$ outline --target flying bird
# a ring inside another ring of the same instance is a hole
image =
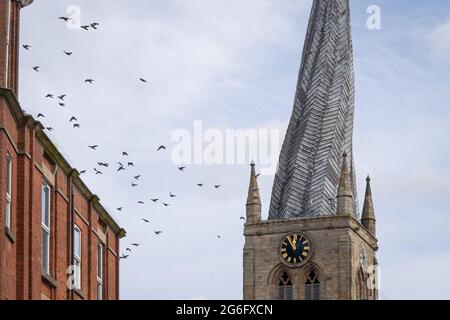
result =
[[[67,105],[64,103],[60,103],[58,104],[62,107],[65,107]]]
[[[159,201],[159,199],[151,199],[151,201],[153,201],[155,203]]]
[[[86,170],[82,170],[81,172],[80,170],[80,175],[87,173],[86,172]]]
[[[70,56],[74,53],[73,52],[69,52],[64,50],[63,53],[64,51],[65,55]]]
[[[119,207],[118,209],[117,207],[117,211],[123,211],[123,207]]]
[[[97,30],[97,26],[101,25],[100,24],[96,22],[92,23],[90,25],[93,29]]]
[[[103,173],[97,169],[95,167],[94,170],[97,176],[98,175],[100,174],[101,176]]]
[[[23,45],[23,48],[27,50],[30,50],[31,46],[26,44],[27,45]]]
[[[54,129],[51,127],[47,127],[46,130],[49,130],[47,131],[52,132]]]
[[[143,204],[141,205],[146,204],[142,201],[139,201],[138,204]]]
[[[218,189],[222,187],[221,185],[215,185],[215,189]]]
[[[93,145],[91,146],[88,147],[92,149],[95,150],[100,146],[96,145]]]
[[[130,245],[137,247],[139,247],[141,245],[137,243],[133,243]]]
[[[245,217],[240,217],[240,220],[246,220]]]
[[[63,102],[64,100],[67,95],[65,94],[58,96],[58,99],[62,100]]]
[[[46,98],[51,98],[52,100],[54,96],[52,94],[48,94],[47,93]]]
[[[81,28],[87,31],[89,31],[87,30],[91,27],[88,25],[85,25],[81,26]]]
[[[141,82],[145,83],[149,82],[147,80],[143,78],[139,78]]]
[[[166,150],[166,147],[163,145],[161,145],[157,150],[157,151]]]
[[[221,236],[219,235],[216,236],[218,237],[216,238],[221,239]]]
[[[160,235],[162,234],[162,231],[155,231],[155,234],[159,236]]]
[[[33,69],[34,71],[39,72],[40,66],[34,66]]]
[[[85,83],[88,83],[92,84],[96,81],[93,79],[87,79],[86,78]]]
[[[134,183],[131,183],[132,188],[133,187],[137,187],[139,185],[137,184],[133,182]]]
[[[128,162],[128,164],[126,165],[133,167],[134,167],[134,163],[132,162]]]
[[[183,172],[186,168],[187,167],[178,167],[178,171],[179,170]]]
[[[129,156],[127,152],[123,151],[125,152],[122,152],[123,157],[124,156],[128,156],[127,157]]]
[[[125,259],[124,260],[128,258],[130,256],[128,255],[123,255],[119,258],[121,259]]]
[[[126,248],[126,251],[131,253],[133,251],[129,248]]]
[[[69,121],[70,122],[74,121],[78,121],[76,117],[74,116],[72,116]]]
[[[42,118],[40,117],[45,118],[45,116],[41,113],[40,112],[37,116],[37,118]]]
[[[120,166],[117,170],[117,172],[124,171],[125,171],[125,170],[124,166],[120,164]]]
[[[76,123],[77,124],[73,124],[73,128],[79,128],[82,126],[80,124]]]
[[[198,187],[203,187],[205,185],[203,184],[197,184]]]
[[[170,197],[173,198],[178,197],[174,194],[170,193]]]
[[[146,219],[142,219],[142,221],[144,221],[146,223],[150,223],[150,221]]]
[[[139,180],[141,176],[142,175],[137,175],[139,176],[134,176],[135,181],[136,180]]]
[[[162,204],[166,207],[169,207],[170,205],[171,204],[164,203]]]
[[[57,19],[59,19],[64,21],[67,22],[71,20],[69,17],[62,16]]]

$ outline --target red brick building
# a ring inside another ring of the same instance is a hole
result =
[[[45,133],[41,124],[23,112],[18,102],[19,13],[21,8],[31,4],[32,0],[0,0],[0,300],[25,299],[119,299],[119,241],[125,234],[100,203],[99,198],[90,191],[80,178],[79,172],[68,163]]]

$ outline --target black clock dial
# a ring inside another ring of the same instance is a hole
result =
[[[294,266],[303,263],[309,256],[311,252],[311,247],[310,242],[305,236],[298,233],[294,233],[289,235],[284,238],[281,244],[280,251],[280,256],[284,263]]]

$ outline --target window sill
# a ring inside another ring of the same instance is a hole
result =
[[[78,289],[74,289],[74,291],[80,298],[84,300],[85,298],[85,296],[82,290]]]
[[[57,281],[51,276],[46,274],[42,273],[42,279],[48,283],[51,287],[56,288],[58,287]]]
[[[6,227],[5,230],[6,235],[10,242],[14,244],[16,242],[16,238],[14,233],[10,228]]]

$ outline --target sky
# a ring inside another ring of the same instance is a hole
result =
[[[200,124],[206,130],[211,129],[209,139],[229,130],[258,128],[262,132],[274,132],[282,140],[291,114],[302,49],[312,0],[189,0],[134,0],[132,6],[129,1],[37,0],[22,11],[21,44],[31,44],[31,51],[21,50],[21,77],[19,98],[22,108],[32,115],[45,114],[42,124],[55,128],[49,135],[73,167],[89,170],[83,179],[128,234],[121,244],[123,249],[135,242],[142,243],[121,266],[121,299],[242,299],[242,274],[243,224],[240,218],[245,212],[251,157],[233,164],[218,164],[201,158],[181,172],[174,161],[174,151],[180,141],[173,141],[174,133],[190,133],[194,138],[194,126]],[[450,299],[450,129],[448,122],[450,118],[450,1],[360,0],[351,2],[356,88],[354,147],[360,204],[363,199],[366,175],[371,174],[379,243],[380,299]],[[93,169],[98,161],[114,164],[125,159],[120,154],[126,150],[136,167],[118,175],[112,167],[102,176],[95,175]],[[81,24],[101,23],[97,31],[71,29],[57,17],[72,13],[79,8]],[[259,180],[263,205],[263,218],[267,217],[274,174],[262,174]],[[380,7],[381,29],[371,30],[367,27],[368,7],[373,5]],[[46,97],[46,93],[67,94],[65,109]],[[76,116],[82,126],[75,130],[69,123],[70,116]],[[151,203],[151,197],[170,203],[169,207]],[[130,186],[134,175],[142,175],[135,189]],[[257,158],[258,170],[264,168],[263,159]],[[83,82],[86,78],[96,79],[92,86]],[[279,153],[279,143],[274,143],[273,154]],[[94,144],[101,146],[94,152],[87,147]],[[166,145],[168,149],[157,152],[159,145]],[[164,232],[159,238],[154,233],[156,229]],[[41,66],[39,74],[31,68]],[[142,218],[150,219],[150,224],[143,223]],[[67,57],[62,50],[74,53]],[[122,205],[125,212],[116,212]]]

